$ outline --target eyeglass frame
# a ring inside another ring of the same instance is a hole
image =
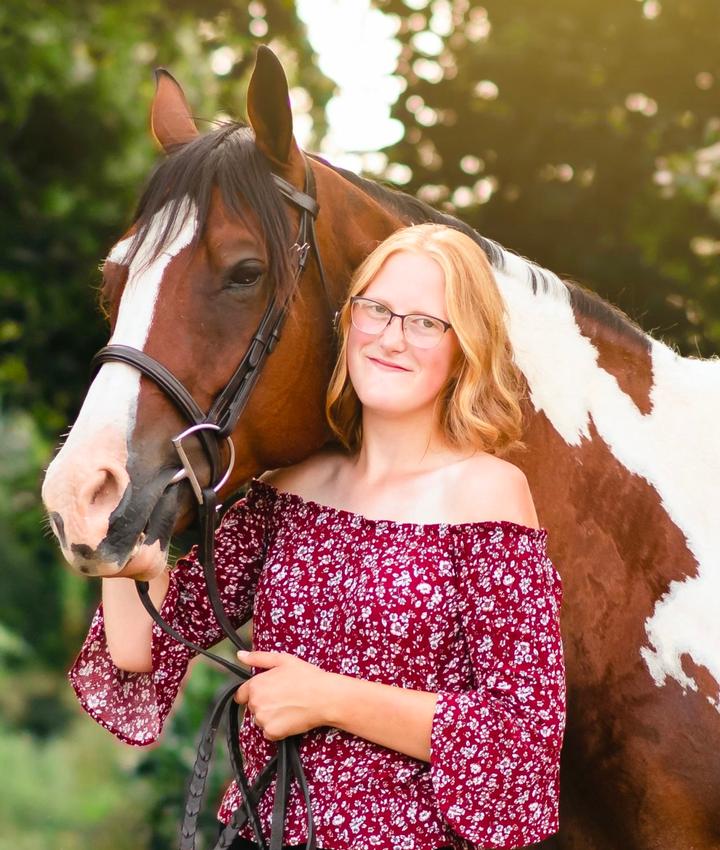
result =
[[[428,318],[441,323],[443,326],[443,336],[452,326],[450,323],[435,316],[428,314],[414,312],[409,314],[399,314],[391,310],[387,305],[364,296],[351,296],[350,301],[350,315],[352,324],[355,326],[352,320],[352,305],[359,301],[364,301],[379,305],[387,310],[390,314],[387,322],[383,328],[373,335],[378,336],[386,330],[395,317],[401,318],[401,326],[404,338],[412,345],[407,339],[404,324],[404,320],[409,317],[418,316]],[[436,344],[429,347],[432,348],[439,344],[443,337],[441,336]],[[364,333],[369,333],[359,328],[357,329]]]

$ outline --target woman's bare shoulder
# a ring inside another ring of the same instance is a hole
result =
[[[269,483],[278,490],[295,493],[304,496],[317,491],[328,479],[332,478],[345,455],[340,448],[330,444],[321,448],[297,463],[267,471],[258,476],[260,480]]]
[[[539,523],[528,481],[522,469],[509,461],[490,454],[483,454],[476,457],[471,457],[457,468],[457,480],[453,482],[464,503],[463,514],[467,514],[468,505],[479,512],[476,519],[481,520],[489,517],[508,520],[531,527],[537,527]]]

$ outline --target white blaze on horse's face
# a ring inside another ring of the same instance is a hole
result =
[[[544,413],[567,445],[576,446],[591,438],[590,421],[617,461],[630,472],[642,477],[654,488],[671,521],[681,530],[697,563],[697,574],[670,583],[667,593],[659,599],[645,625],[648,645],[638,649],[657,687],[673,679],[685,689],[698,691],[699,685],[692,674],[683,669],[682,658],[685,654],[714,677],[718,689],[705,697],[720,712],[720,530],[718,507],[720,492],[720,361],[684,358],[663,343],[648,336],[652,361],[651,412],[643,413],[610,372],[598,366],[599,351],[579,329],[563,282],[547,271],[548,292],[532,293],[526,261],[506,252],[506,270],[494,272],[509,312],[509,331],[515,357],[527,380],[532,403]],[[638,522],[637,535],[653,536],[657,529]],[[571,498],[568,492],[557,498]],[[657,553],[662,558],[662,542]]]
[[[77,419],[62,449],[48,468],[43,487],[43,500],[55,526],[67,563],[86,573],[108,575],[121,570],[124,564],[89,564],[87,556],[77,553],[96,550],[108,533],[109,517],[120,501],[129,482],[127,469],[128,447],[135,425],[141,376],[135,368],[119,363],[103,364],[89,390]],[[164,276],[169,265],[193,240],[197,227],[197,212],[194,204],[186,200],[162,252],[153,259],[154,248],[162,234],[167,220],[167,205],[154,216],[144,240],[132,259],[120,304],[115,328],[110,342],[143,350],[151,330],[155,308]],[[107,258],[107,262],[123,264],[133,239],[129,237],[116,244]]]

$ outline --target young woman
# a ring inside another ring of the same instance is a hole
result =
[[[504,305],[484,253],[467,235],[443,225],[425,224],[401,229],[378,246],[357,270],[339,317],[340,351],[328,390],[326,413],[338,441],[296,465],[253,478],[245,496],[228,511],[217,534],[216,562],[221,595],[232,621],[239,626],[253,616],[254,652],[239,655],[256,673],[237,690],[236,700],[246,706],[240,736],[249,782],[253,782],[281,738],[303,732],[300,753],[310,789],[319,847],[329,850],[420,850],[523,847],[546,838],[558,830],[559,763],[565,720],[565,678],[559,622],[561,580],[547,554],[547,529],[540,527],[524,473],[501,456],[522,445],[521,376],[514,363],[505,325]],[[121,739],[140,745],[157,739],[192,654],[150,624],[127,579],[105,580],[103,602],[69,677],[86,711]],[[195,550],[150,586],[165,619],[186,637],[206,647],[223,637],[212,619]],[[292,783],[284,841],[304,847],[306,815],[298,786]],[[227,823],[241,796],[233,783],[224,798],[219,817]],[[265,835],[269,837],[272,795],[266,794],[258,808]],[[254,848],[252,830],[246,825],[233,847]]]

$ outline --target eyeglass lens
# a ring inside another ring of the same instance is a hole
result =
[[[408,342],[419,347],[431,347],[439,343],[445,331],[443,324],[433,317],[420,314],[407,315],[402,321],[404,333]],[[387,327],[392,312],[383,305],[373,301],[358,299],[352,303],[351,316],[354,325],[363,332],[371,334],[379,334]]]

